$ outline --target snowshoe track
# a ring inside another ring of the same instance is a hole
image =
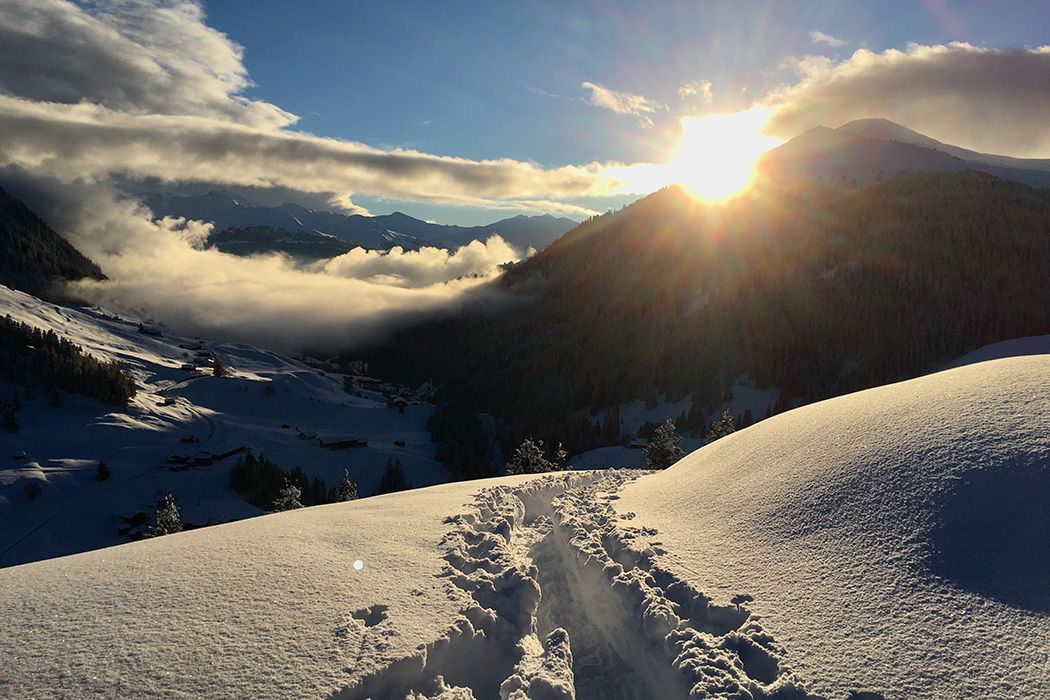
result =
[[[473,600],[443,638],[420,647],[416,655],[400,659],[334,694],[333,698],[461,698],[529,700],[608,698],[720,698],[791,700],[812,698],[787,665],[784,651],[744,606],[717,603],[653,561],[658,553],[643,539],[654,532],[627,526],[610,505],[617,492],[640,472],[623,471],[568,474],[538,478],[519,487],[497,486],[478,493],[471,511],[448,519],[452,529],[441,541],[447,565],[441,575]]]

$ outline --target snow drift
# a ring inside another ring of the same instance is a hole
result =
[[[747,593],[755,599],[749,605],[788,652],[798,672],[816,692],[839,698],[852,688],[879,692],[888,697],[1044,697],[1050,694],[1050,508],[1050,355],[989,361],[827,401],[782,414],[705,447],[669,469],[627,486],[617,508],[656,530],[670,568],[686,572],[687,581],[712,596]]]
[[[1044,506],[1050,483],[1050,357],[1040,356],[982,363],[797,409],[720,440],[662,472],[576,472],[455,484],[264,517],[0,571],[0,639],[9,651],[0,670],[0,689],[17,697],[65,695],[384,698],[752,698],[1037,697],[1050,693],[1046,652],[1050,648],[1048,515]]]

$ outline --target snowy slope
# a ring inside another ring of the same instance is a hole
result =
[[[1045,498],[1050,491],[1050,356],[995,360],[791,410],[702,448],[665,472],[578,472],[462,483],[265,517],[0,571],[0,640],[11,650],[0,669],[0,689],[14,697],[88,696],[471,698],[1030,698],[1050,694],[1050,551]]]
[[[121,517],[150,509],[160,493],[174,493],[185,520],[195,525],[224,522],[261,513],[228,488],[229,471],[239,458],[236,454],[209,465],[179,470],[172,456],[192,461],[249,447],[287,469],[300,465],[308,475],[335,486],[347,467],[363,495],[373,494],[388,458],[398,458],[415,486],[446,481],[446,469],[433,459],[434,449],[425,425],[433,407],[423,403],[408,404],[403,414],[387,406],[387,397],[373,391],[344,392],[341,375],[328,375],[282,355],[246,345],[233,345],[139,332],[138,323],[109,316],[95,309],[59,307],[0,286],[0,313],[69,338],[94,355],[123,362],[135,378],[140,390],[127,411],[118,411],[90,399],[67,393],[60,408],[53,408],[45,391],[22,403],[20,433],[0,433],[0,566],[66,554],[128,541],[118,533]],[[181,368],[202,352],[221,355],[233,376],[213,377],[207,367],[191,373]],[[320,444],[352,439],[367,440],[368,447],[334,450]],[[97,461],[105,460],[113,476],[103,483],[94,481]],[[40,482],[43,496],[31,502],[25,495],[29,482]],[[7,399],[17,388],[0,384],[0,397]]]
[[[626,487],[616,509],[657,530],[650,543],[667,553],[656,560],[713,597],[745,593],[755,597],[750,606],[790,658],[797,673],[818,692],[842,698],[849,689],[875,690],[893,698],[1007,698],[1050,697],[1050,512],[1050,355],[984,362],[786,412],[700,449],[666,471]]]
[[[949,369],[986,361],[996,359],[1034,355],[1050,354],[1050,335],[1017,338],[990,344],[979,348],[947,364],[943,369]]]
[[[499,479],[450,485],[279,514],[78,555],[0,570],[0,640],[19,642],[0,669],[0,688],[16,697],[86,696],[403,698],[407,697],[480,698],[673,698],[703,692],[715,697],[805,697],[787,668],[770,669],[767,657],[778,647],[744,608],[708,598],[671,573],[651,565],[653,551],[632,552],[631,543],[646,531],[613,516],[614,493],[638,473],[608,472]]]

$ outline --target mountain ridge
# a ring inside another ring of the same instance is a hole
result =
[[[65,280],[92,279],[106,279],[100,268],[55,231],[23,202],[0,187],[0,283],[38,297],[54,299],[62,296],[62,291],[55,286]]]
[[[480,226],[461,226],[426,222],[399,211],[384,215],[370,216],[315,210],[288,202],[275,206],[260,205],[226,192],[213,190],[203,195],[179,195],[153,194],[144,199],[156,216],[176,216],[212,222],[216,231],[257,227],[283,229],[292,233],[314,233],[331,236],[351,245],[372,249],[388,249],[396,245],[409,250],[429,246],[455,249],[474,240],[482,240],[497,233],[511,245],[523,250],[530,248],[541,249],[575,226],[577,222],[564,217],[554,217],[549,214],[530,216],[521,214]]]
[[[813,127],[766,153],[758,161],[758,171],[768,177],[781,178],[804,176],[812,178],[842,177],[864,183],[872,181],[879,176],[907,170],[925,172],[956,172],[974,170],[1035,187],[1050,187],[1050,159],[1027,159],[981,153],[943,143],[886,119],[873,118],[852,121],[835,129],[823,126]]]

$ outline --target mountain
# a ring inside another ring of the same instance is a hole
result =
[[[63,280],[98,279],[105,278],[98,266],[79,252],[19,200],[0,188],[0,283],[39,296],[55,296],[59,294],[54,284]]]
[[[982,153],[941,142],[886,119],[876,118],[854,120],[837,129],[844,132],[872,139],[907,143],[947,153],[966,161],[990,165],[1027,170],[1039,170],[1050,171],[1050,159],[1028,159]]]
[[[978,171],[1037,187],[1050,187],[1050,159],[1026,159],[984,154],[945,144],[884,119],[865,119],[848,123],[834,130],[818,125],[764,155],[760,160],[759,169],[768,176],[781,179],[802,177],[811,178],[840,177],[869,183],[878,176],[903,171],[944,172]]]
[[[618,212],[587,221],[534,257],[515,266],[489,288],[506,304],[468,306],[466,312],[403,330],[388,344],[359,352],[376,372],[410,385],[431,379],[439,388],[440,406],[430,426],[455,477],[491,474],[483,437],[495,428],[506,456],[528,435],[564,444],[571,454],[636,436],[638,423],[627,429],[625,405],[639,400],[663,421],[669,405],[682,428],[699,433],[723,408],[732,407],[740,424],[826,397],[915,376],[979,346],[1004,339],[1050,333],[1050,289],[1045,279],[1050,266],[1050,192],[972,172],[900,173],[865,186],[839,180],[766,182],[725,205],[705,205],[678,188],[664,189]]]
[[[253,226],[242,228],[230,228],[211,232],[206,242],[206,247],[213,247],[225,253],[243,256],[278,253],[306,261],[312,261],[331,258],[344,254],[353,249],[354,245],[330,235],[315,232],[295,231],[264,226]]]
[[[498,234],[512,245],[523,250],[530,247],[541,249],[576,225],[574,221],[549,215],[535,216],[520,215],[481,226],[465,227],[426,222],[399,212],[374,217],[314,210],[290,203],[274,206],[262,206],[227,193],[213,192],[197,196],[155,194],[146,198],[146,202],[156,216],[177,216],[212,222],[217,233],[231,228],[246,229],[281,229],[297,235],[333,237],[354,247],[360,246],[371,249],[387,249],[396,246],[411,250],[426,246],[454,248]]]
[[[324,502],[347,468],[362,497],[377,493],[386,463],[398,459],[408,480],[416,486],[447,481],[447,470],[436,460],[426,424],[434,409],[423,394],[316,361],[304,362],[253,346],[178,336],[161,326],[85,307],[59,306],[0,285],[0,505],[0,567],[125,543],[140,535],[161,494],[173,494],[188,528],[257,516],[269,509],[285,477],[295,481],[304,503]],[[249,464],[233,475],[249,451],[282,470]],[[30,338],[23,328],[8,329],[17,322],[43,333]],[[98,480],[99,462],[107,464],[107,478]],[[216,356],[225,368],[224,376],[215,376]]]
[[[1048,433],[1050,355],[982,363],[789,411],[708,445],[665,471],[564,473],[452,484],[256,518],[0,571],[0,639],[18,641],[3,665],[4,693],[12,697],[97,696],[145,697],[512,698],[693,698],[770,700],[1047,697],[1050,574]]]

